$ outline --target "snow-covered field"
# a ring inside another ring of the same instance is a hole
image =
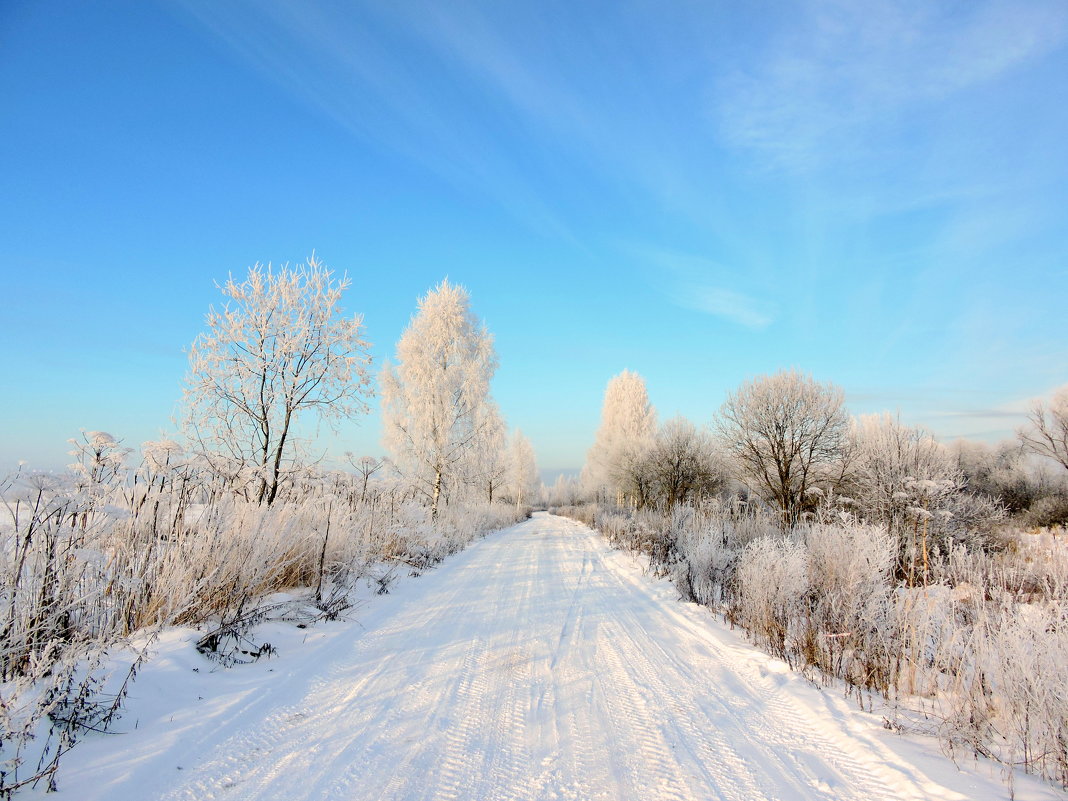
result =
[[[880,716],[863,713],[834,690],[819,690],[727,629],[702,607],[678,603],[670,584],[646,578],[631,556],[609,550],[600,536],[570,519],[541,515],[478,542],[422,577],[401,582],[390,595],[373,598],[350,622],[322,623],[308,629],[277,623],[259,633],[279,649],[279,657],[223,671],[193,650],[196,631],[174,629],[161,639],[157,656],[141,671],[116,735],[91,735],[66,757],[58,777],[60,799],[127,801],[155,799],[576,799],[864,799],[1005,799],[1008,792],[996,768],[970,763],[959,770],[928,740],[905,738],[884,730]],[[1017,776],[1014,789],[1020,799],[1064,799],[1060,792],[1030,777]]]

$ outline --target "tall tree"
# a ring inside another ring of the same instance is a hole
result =
[[[532,445],[518,428],[513,434],[509,456],[509,475],[512,494],[518,506],[531,503],[538,493],[540,485],[538,474],[535,454]]]
[[[463,479],[472,489],[477,497],[485,494],[487,502],[492,503],[500,490],[506,487],[508,481],[509,465],[505,424],[495,403],[487,399],[481,413],[481,419],[477,426],[478,433],[459,467],[463,475]]]
[[[618,502],[627,496],[640,505],[647,495],[647,478],[642,471],[641,461],[656,432],[656,413],[649,401],[644,380],[637,372],[625,370],[608,381],[605,392],[600,426],[596,434],[594,443],[588,452],[585,473],[593,491],[614,496]]]
[[[368,344],[363,338],[362,316],[344,317],[339,303],[352,281],[346,277],[338,279],[313,255],[305,265],[279,267],[253,265],[242,282],[230,277],[220,289],[227,300],[221,310],[211,307],[206,319],[208,330],[198,336],[189,349],[190,368],[185,389],[187,427],[212,462],[220,453],[239,468],[253,468],[255,497],[263,504],[275,501],[293,445],[294,423],[307,411],[330,424],[368,410],[366,399],[371,395]]]
[[[445,281],[419,300],[417,312],[397,344],[396,365],[386,364],[381,379],[384,442],[397,468],[429,498],[433,518],[437,517],[443,492],[462,484],[465,459],[495,418],[487,412],[490,381],[498,365],[491,335],[470,309],[470,299],[466,289]]]
[[[794,525],[803,507],[806,492],[821,476],[819,472],[839,459],[846,441],[848,418],[843,407],[843,392],[832,384],[820,384],[810,377],[794,370],[759,377],[730,394],[720,410],[718,428],[725,445],[746,477],[754,482],[759,493],[781,510],[784,525]]]

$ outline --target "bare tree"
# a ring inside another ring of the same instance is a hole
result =
[[[367,410],[366,399],[373,393],[370,387],[368,343],[362,339],[362,316],[342,317],[339,302],[351,282],[347,277],[339,280],[313,254],[306,265],[274,269],[255,264],[241,283],[232,277],[220,288],[227,301],[222,309],[211,308],[207,316],[208,331],[198,336],[189,350],[190,370],[186,380],[186,424],[210,460],[220,453],[238,469],[252,467],[257,501],[268,504],[275,500],[293,444],[294,424],[304,412],[313,412],[329,425]]]
[[[717,426],[726,447],[733,456],[745,477],[754,482],[759,493],[780,509],[785,527],[795,524],[803,508],[807,490],[820,478],[820,471],[839,459],[847,433],[848,418],[844,410],[842,390],[831,384],[821,384],[794,369],[756,378],[728,396],[720,411]]]
[[[435,520],[443,492],[463,483],[464,461],[493,418],[486,413],[490,379],[498,366],[491,336],[470,309],[470,297],[465,289],[445,281],[418,301],[418,311],[397,344],[396,367],[386,364],[382,376],[384,442],[399,470],[428,497]]]
[[[1040,401],[1034,402],[1029,417],[1029,425],[1019,430],[1018,435],[1024,446],[1036,453],[1056,461],[1068,470],[1068,384],[1055,392],[1048,407]]]
[[[721,461],[716,455],[714,442],[708,434],[698,429],[691,421],[679,416],[665,422],[658,431],[654,442],[644,460],[645,470],[650,474],[656,496],[669,507],[717,491],[726,481]]]

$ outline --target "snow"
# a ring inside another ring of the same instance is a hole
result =
[[[897,736],[834,690],[820,690],[722,625],[705,608],[679,602],[669,584],[646,577],[632,556],[610,550],[598,534],[570,520],[539,513],[530,520],[485,538],[422,577],[398,582],[390,595],[371,598],[349,622],[320,623],[303,630],[290,623],[266,623],[257,636],[278,648],[279,657],[223,670],[193,649],[198,631],[168,630],[134,685],[117,735],[90,735],[64,759],[56,799],[128,801],[151,799],[454,799],[551,801],[602,799],[758,801],[762,799],[1004,799],[1008,793],[996,768],[970,762],[959,769],[937,751],[933,740]],[[1029,777],[1016,776],[1017,799],[1064,799],[1060,792]]]

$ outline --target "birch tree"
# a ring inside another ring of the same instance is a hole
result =
[[[509,465],[505,424],[495,403],[487,399],[481,411],[481,419],[477,425],[478,432],[460,467],[463,476],[462,480],[472,488],[476,496],[484,496],[487,502],[491,503],[508,482]]]
[[[754,482],[759,493],[781,510],[784,526],[796,523],[803,507],[807,490],[821,477],[820,472],[839,459],[846,441],[848,419],[843,407],[843,392],[833,384],[820,384],[809,376],[791,370],[759,377],[730,394],[720,410],[718,428],[725,445],[736,461],[744,477]]]
[[[211,307],[206,319],[208,330],[198,336],[189,349],[190,370],[185,383],[186,425],[211,462],[218,465],[220,455],[240,470],[252,468],[254,495],[259,502],[269,504],[275,500],[293,451],[295,423],[307,412],[335,427],[338,421],[368,411],[366,400],[371,396],[368,344],[363,338],[362,316],[344,317],[339,302],[351,283],[347,276],[339,279],[313,255],[306,264],[291,268],[254,265],[242,281],[230,277],[220,289],[227,300],[221,309]]]
[[[637,372],[625,370],[608,381],[605,392],[600,426],[595,436],[595,440],[587,455],[587,468],[585,473],[593,491],[615,495],[618,503],[627,495],[640,504],[646,493],[645,478],[641,471],[642,456],[652,442],[656,429],[656,413],[649,401],[644,380]]]
[[[418,301],[418,310],[397,344],[396,365],[386,364],[381,380],[384,443],[398,469],[426,495],[431,505],[432,515],[436,520],[443,493],[462,484],[464,461],[494,418],[486,412],[490,397],[490,381],[498,365],[491,335],[471,310],[468,291],[446,280]]]
[[[525,503],[530,503],[538,493],[540,483],[537,469],[536,458],[532,445],[518,428],[513,435],[509,455],[509,475],[512,494],[518,507]]]

